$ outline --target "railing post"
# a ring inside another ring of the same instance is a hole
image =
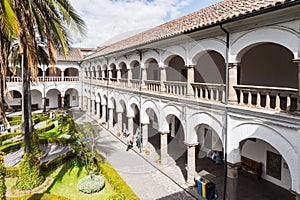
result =
[[[228,96],[229,94],[228,99],[228,101],[231,103],[237,103],[237,95],[235,90],[234,87],[235,86],[237,85],[237,76],[238,76],[237,72],[238,64],[236,63],[230,63],[229,65],[229,69],[228,76],[229,74]]]
[[[185,66],[187,67],[187,88],[186,95],[189,97],[193,97],[194,95],[194,91],[192,86],[191,83],[194,83],[194,65],[189,65]]]
[[[166,74],[166,67],[168,66],[166,66],[162,63],[159,64],[160,74],[160,92],[166,92],[166,87],[164,83],[167,79]]]
[[[270,106],[270,92],[266,92],[266,107],[264,108],[268,109],[272,108]]]
[[[276,110],[281,110],[280,105],[280,95],[278,92],[276,95],[275,109]]]
[[[261,96],[259,91],[257,91],[257,98],[256,107],[259,108],[261,107]]]

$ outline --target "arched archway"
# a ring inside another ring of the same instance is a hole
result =
[[[42,95],[41,91],[37,90],[32,90],[31,93],[31,98],[32,110],[39,109],[37,108],[42,108],[43,106],[42,99]]]
[[[130,64],[132,73],[132,79],[135,80],[139,80],[140,78],[140,67],[141,67],[139,62],[135,60],[136,61],[134,61]]]
[[[66,107],[75,107],[79,106],[78,92],[77,90],[73,88],[69,88],[65,93],[64,104]]]
[[[187,78],[187,68],[186,70],[184,59],[179,56],[175,55],[176,56],[172,56],[168,59],[168,67],[166,68],[167,80],[168,81],[175,81],[186,82]]]
[[[56,108],[61,107],[61,94],[59,90],[55,89],[50,89],[46,94],[46,106],[49,108]]]
[[[147,80],[154,80],[159,81],[160,79],[160,71],[158,63],[155,59],[152,58],[148,60],[145,62],[147,69],[146,67],[147,75]]]

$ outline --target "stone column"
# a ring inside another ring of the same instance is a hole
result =
[[[299,112],[300,112],[300,60],[297,60],[298,68],[298,86],[297,101],[297,106],[296,111]]]
[[[128,74],[128,81],[127,79],[128,83],[128,87],[131,87],[132,74],[132,70],[130,67],[127,72]]]
[[[147,88],[146,83],[145,85],[145,80],[147,80],[147,71],[145,66],[144,66],[140,69],[142,70],[141,77],[142,75],[141,80],[142,80],[141,85],[142,83],[141,88],[142,90],[146,90]]]
[[[104,103],[102,106],[102,119],[105,123],[106,121],[106,106]]]
[[[186,144],[187,146],[187,179],[186,184],[189,186],[194,186],[195,184],[194,178],[195,178],[196,169],[195,152],[195,146],[198,144]]]
[[[45,72],[43,69],[42,74],[43,83],[45,80],[46,70]]]
[[[190,97],[194,97],[194,91],[192,86],[191,83],[194,83],[194,65],[190,65],[186,66],[187,68],[187,88],[186,95]]]
[[[133,118],[135,117],[131,116],[127,116],[128,118],[128,130],[129,134],[133,135],[134,133],[135,135],[133,128],[134,128],[133,123]]]
[[[104,82],[105,74],[105,70],[101,70],[101,80],[103,84]]]
[[[117,69],[117,84],[121,83],[120,82],[121,76],[121,70],[119,69]]]
[[[95,100],[91,100],[91,114],[94,115],[95,113]]]
[[[237,200],[238,198],[238,167],[236,165],[228,163],[227,168],[227,178],[226,195],[226,199],[229,200]]]
[[[238,100],[236,92],[234,88],[237,84],[237,76],[238,76],[237,72],[238,64],[236,63],[230,63],[229,65],[229,69],[228,76],[229,74],[228,91],[228,101],[233,104],[237,103],[237,99]]]
[[[100,118],[100,105],[101,107],[100,102],[96,102],[96,112],[97,118]]]
[[[166,92],[166,88],[164,82],[167,81],[166,68],[166,66],[162,64],[159,64],[160,74],[160,92]]]
[[[108,83],[110,86],[111,82],[112,74],[112,70],[108,70]]]
[[[117,112],[117,120],[118,118],[117,122],[118,128],[121,132],[122,130],[123,127],[122,126],[123,121],[122,123],[122,116],[123,112]]]
[[[149,123],[142,123],[142,135],[143,147],[146,147],[148,143],[148,127]]]
[[[64,81],[64,71],[61,71],[61,81]]]
[[[61,108],[64,108],[65,104],[64,106],[64,96],[61,96]]]
[[[168,136],[167,138],[168,134],[169,133],[163,132],[160,133],[161,139],[161,150],[160,148],[161,154],[160,156],[161,162],[162,165],[167,165],[168,163]]]
[[[114,109],[113,108],[109,108],[108,110],[109,114],[109,117],[108,122],[109,128],[113,128],[113,119],[114,115],[113,117],[113,111]]]
[[[44,95],[42,98],[42,103],[43,113],[47,112],[46,111],[46,98]]]

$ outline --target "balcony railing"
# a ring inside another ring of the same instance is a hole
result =
[[[198,83],[193,83],[190,85],[192,85],[194,92],[194,97],[197,98],[204,100],[209,100],[214,101],[225,102],[225,85],[223,84],[216,84]]]
[[[141,80],[139,79],[132,79],[131,81],[130,79],[131,85],[131,87],[135,89],[139,89],[140,87]]]
[[[75,82],[79,81],[79,77],[77,76],[65,76],[62,80],[62,77],[54,76],[46,76],[43,81],[43,77],[42,76],[38,76],[37,79],[40,82],[57,82],[64,81],[71,82]],[[22,82],[22,78],[18,76],[13,76],[11,77],[7,76],[6,79],[7,82]],[[32,79],[31,77],[31,81],[35,81]]]
[[[152,80],[145,80],[144,83],[145,81],[145,85],[148,91],[156,92],[160,92],[161,86],[160,81]]]
[[[185,82],[165,81],[164,84],[166,89],[166,93],[175,95],[184,96],[186,95],[187,89],[187,83]]]
[[[126,79],[119,79],[119,86],[122,87],[128,87],[128,80]]]
[[[255,86],[239,85],[234,87],[238,96],[238,103],[241,105],[246,105],[250,107],[263,108],[267,109],[271,109],[279,111],[293,111],[296,109],[297,103],[297,94],[298,90],[297,89],[287,88],[269,87]]]

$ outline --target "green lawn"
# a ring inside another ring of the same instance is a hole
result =
[[[74,200],[90,199],[90,200],[94,199],[96,200],[101,199],[106,200],[111,194],[115,193],[106,185],[99,193],[88,195],[82,193],[77,190],[77,184],[80,178],[84,177],[88,174],[84,167],[72,167],[70,163],[69,162],[64,165],[51,172],[47,173],[46,176],[49,176],[55,179],[53,183],[48,189],[45,193],[49,193],[64,196]],[[11,178],[6,180],[6,185],[9,187],[16,183],[16,178]]]

